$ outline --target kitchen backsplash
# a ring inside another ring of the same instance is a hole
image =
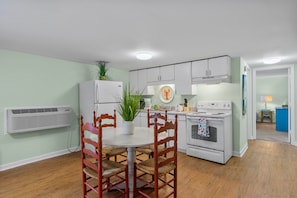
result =
[[[162,85],[154,86],[150,87],[154,90],[154,95],[152,96],[147,96],[145,97],[150,97],[152,101],[152,105],[158,105],[164,108],[168,109],[172,109],[177,107],[177,105],[184,104],[184,99],[186,98],[188,101],[188,106],[191,107],[196,107],[197,102],[197,98],[196,95],[181,95],[175,94],[171,102],[167,103],[163,103],[165,102],[161,101],[160,96],[161,95],[160,91],[163,86],[170,86],[174,91],[175,89],[175,88],[173,84],[169,84],[171,85]]]
[[[200,84],[192,85],[192,91],[193,95],[181,95],[175,94],[173,99],[171,102],[167,103],[162,102],[160,98],[160,91],[162,87],[163,86],[171,86],[173,90],[175,90],[174,85],[166,85],[155,86],[149,87],[154,90],[154,95],[152,96],[147,96],[145,97],[150,97],[152,101],[152,106],[155,105],[159,105],[164,108],[168,109],[172,109],[177,107],[177,105],[182,104],[184,104],[185,97],[188,101],[188,106],[192,108],[196,108],[197,102],[197,101],[204,100],[229,100],[233,101],[234,99],[235,98],[239,96],[235,95],[239,92],[240,92],[240,88],[237,84],[227,83],[222,83],[218,84]]]

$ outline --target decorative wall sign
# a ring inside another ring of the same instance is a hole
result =
[[[169,86],[163,86],[162,88],[161,86],[160,93],[160,100],[164,103],[168,103],[172,101],[174,97],[174,90]]]

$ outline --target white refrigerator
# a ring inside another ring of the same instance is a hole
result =
[[[88,122],[93,123],[93,111],[95,111],[97,116],[103,113],[107,113],[113,115],[113,110],[116,109],[117,111],[117,126],[122,126],[122,117],[118,114],[119,104],[123,94],[123,82],[118,81],[96,80],[91,80],[93,81],[81,82],[79,86],[79,93],[80,113],[83,117],[84,123]]]

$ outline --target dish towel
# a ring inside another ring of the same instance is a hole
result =
[[[198,121],[198,135],[204,137],[210,137],[209,130],[208,122],[206,118],[199,118]]]

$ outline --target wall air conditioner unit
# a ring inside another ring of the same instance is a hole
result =
[[[54,107],[50,107],[28,108],[8,108],[5,110],[6,116],[6,128],[8,133],[21,133],[31,131],[41,130],[55,128],[65,127],[70,126],[71,122],[72,109],[68,106],[56,106]]]

